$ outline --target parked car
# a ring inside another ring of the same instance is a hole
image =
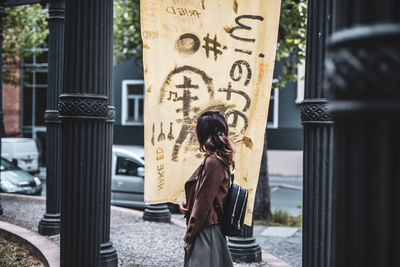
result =
[[[111,204],[128,207],[141,208],[145,208],[144,197],[144,148],[136,146],[113,146],[112,155],[112,175],[111,198]]]
[[[39,178],[33,176],[27,172],[16,166],[9,161],[1,157],[1,163],[0,170],[1,172],[0,189],[1,192],[12,193],[16,193],[34,195],[41,195],[42,189],[42,184]]]
[[[37,146],[35,140],[31,138],[2,138],[2,149],[1,156],[19,167],[24,170],[34,174],[39,172],[39,154]]]
[[[112,176],[111,199],[111,204],[120,206],[143,209],[145,208],[144,197],[144,179],[145,174],[144,165],[144,148],[139,146],[130,146],[114,145],[112,152]],[[171,212],[178,212],[178,205],[170,203],[167,204]]]

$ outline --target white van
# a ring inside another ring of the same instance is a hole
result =
[[[112,175],[111,198],[111,204],[121,206],[137,208],[145,208],[144,197],[144,148],[139,146],[128,146],[114,145],[112,149]]]
[[[39,172],[39,154],[36,143],[34,139],[28,138],[1,138],[2,143],[1,152],[1,156],[6,159],[10,161],[22,169],[31,173],[35,173]]]

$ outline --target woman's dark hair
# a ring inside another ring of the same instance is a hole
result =
[[[234,170],[235,166],[234,157],[234,152],[232,142],[228,136],[228,126],[226,121],[224,117],[218,112],[213,112],[209,111],[204,113],[199,117],[197,121],[196,132],[198,141],[200,145],[200,151],[206,153],[210,155],[215,154],[217,158],[224,162],[226,165],[231,166]]]

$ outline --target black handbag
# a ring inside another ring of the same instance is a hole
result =
[[[227,236],[240,236],[243,228],[246,211],[247,202],[248,198],[248,190],[234,183],[234,174],[231,173],[228,166],[228,172],[231,179],[231,185],[229,189],[227,197],[224,205],[223,214],[221,214],[221,210],[218,205],[215,198],[214,203],[220,222],[222,229],[223,234]]]

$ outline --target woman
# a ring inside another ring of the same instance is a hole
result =
[[[220,267],[218,266],[228,267],[233,266],[232,260],[227,245],[226,239],[221,230],[219,215],[223,214],[223,208],[230,184],[229,171],[230,167],[234,168],[234,153],[231,140],[228,137],[228,126],[224,117],[219,112],[206,112],[197,119],[196,133],[200,147],[200,151],[205,153],[205,159],[185,184],[185,191],[186,197],[180,205],[181,212],[185,214],[187,225],[187,230],[184,238],[185,244],[185,267],[193,267],[197,266],[206,267],[211,266]]]

